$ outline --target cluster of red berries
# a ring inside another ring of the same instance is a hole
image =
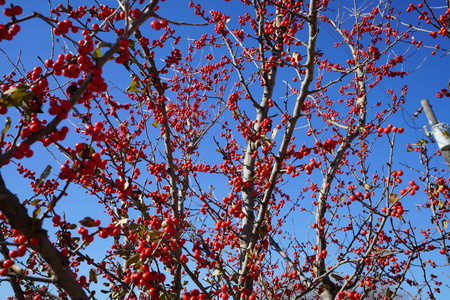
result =
[[[21,6],[13,6],[10,8],[5,8],[3,12],[5,16],[10,17],[21,15],[23,12],[23,10]]]
[[[412,180],[410,180],[409,183],[410,186],[405,189],[401,189],[400,192],[401,195],[403,195],[408,192],[409,192],[410,195],[415,195],[415,191],[419,190],[421,188]]]
[[[123,279],[126,284],[131,283],[131,282],[137,286],[146,286],[149,290],[149,294],[153,294],[158,295],[154,285],[161,284],[165,282],[166,276],[162,273],[156,271],[152,271],[147,264],[143,264],[141,268],[141,272],[136,271],[131,274],[125,275]],[[128,268],[127,273],[130,272]]]
[[[121,39],[119,42],[120,47],[118,52],[120,56],[116,57],[115,62],[121,64],[130,59],[131,55],[129,51],[129,41],[126,39]]]
[[[18,24],[14,24],[9,28],[5,26],[0,24],[0,41],[5,40],[12,40],[13,36],[17,35],[21,28]],[[3,12],[5,16],[10,17],[14,17],[19,15],[23,13],[23,10],[21,6],[13,6],[10,8],[5,8]],[[5,4],[5,0],[0,0],[0,5],[4,5]]]
[[[57,115],[61,119],[66,119],[68,111],[70,111],[72,107],[72,105],[69,101],[65,100],[60,100],[58,103],[58,101],[54,99],[50,101],[50,107],[48,111],[50,115]]]
[[[392,132],[396,132],[400,133],[400,134],[404,132],[404,128],[400,127],[401,128],[396,127],[391,124],[389,124],[386,128],[379,127],[377,131],[378,131],[378,136],[382,136],[383,133],[388,134],[390,134]]]
[[[89,234],[89,230],[82,226],[80,226],[77,231],[82,237],[82,238],[86,243],[90,243],[94,240],[94,236],[91,234]],[[98,225],[100,225],[100,221],[98,221]]]
[[[60,54],[55,62],[49,58],[45,62],[45,67],[53,69],[53,74],[58,76],[62,75],[68,78],[78,78],[82,70],[86,70],[89,67],[93,67],[94,65],[87,56],[88,61],[86,62],[83,56],[80,60],[80,57],[77,59],[78,65],[73,61],[73,56],[70,52],[66,54]]]
[[[2,263],[2,267],[0,270],[0,276],[8,276],[8,269],[14,265],[14,259],[18,257],[23,257],[26,253],[28,245],[36,245],[39,243],[39,239],[35,237],[28,239],[25,235],[21,235],[17,230],[13,230],[14,240],[13,238],[13,243],[18,244],[18,248],[14,250],[10,250],[8,254],[9,258],[5,259]],[[5,219],[4,218],[3,214],[1,219]]]
[[[14,24],[9,27],[9,28],[5,26],[0,24],[0,41],[5,40],[12,40],[15,35],[19,32],[21,28],[20,27],[18,24]]]
[[[184,293],[182,297],[182,300],[200,300],[207,299],[207,297],[205,294],[201,294],[199,290],[198,289],[194,289],[189,292]]]
[[[75,162],[71,168],[67,162],[60,167],[60,171],[59,178],[64,180],[65,179],[75,179],[79,174],[83,179],[87,179],[87,177],[93,175],[96,169],[98,168],[102,169],[106,167],[107,161],[102,159],[99,153],[95,152],[91,154],[83,147],[85,147],[83,143],[79,143],[76,145],[83,145],[77,148],[73,151],[70,152],[74,155],[76,155],[80,152],[83,157],[83,161],[79,160],[75,161]],[[77,150],[82,149],[79,151]]]
[[[168,26],[168,22],[165,20],[153,20],[151,23],[151,27],[155,30],[161,30],[159,29],[164,28]]]
[[[57,28],[56,26],[53,30],[53,33],[58,36],[62,34],[67,34],[69,31],[70,28],[73,33],[77,33],[79,29],[78,27],[74,27],[69,19],[67,19],[63,21],[59,21],[57,24]]]

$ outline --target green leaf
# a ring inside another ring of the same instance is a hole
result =
[[[111,295],[112,298],[114,299],[120,297],[121,293],[121,291],[119,290],[114,290]]]
[[[164,234],[164,232],[156,229],[152,229],[148,231],[147,234],[151,239],[155,239],[158,238]]]
[[[33,220],[35,220],[40,213],[41,212],[41,208],[39,207],[37,208],[33,211]]]
[[[96,225],[95,226],[95,222],[92,218],[88,217],[83,218],[85,219],[79,221],[80,224],[86,227],[95,227]]]
[[[93,55],[95,58],[100,58],[102,56],[101,49],[98,47],[94,50]]]
[[[140,82],[138,81],[132,80],[129,87],[126,90],[126,92],[135,93],[142,93],[142,91],[140,89]]]
[[[41,174],[39,179],[37,183],[38,188],[39,187],[49,175],[52,170],[52,167],[49,165],[47,165],[43,172]]]
[[[137,253],[131,257],[130,258],[126,260],[126,266],[128,267],[134,265],[138,263],[140,259],[140,253]]]
[[[38,204],[43,200],[41,199],[36,199],[34,200],[33,200],[29,203],[34,206],[40,205]]]
[[[95,50],[94,50],[93,54],[95,58],[100,58],[102,55],[101,48],[104,47],[111,47],[112,45],[111,43],[103,42],[105,41],[100,41],[97,45]]]
[[[390,298],[393,296],[393,293],[388,287],[386,291],[386,296]]]
[[[27,110],[29,109],[28,105],[28,101],[33,98],[34,95],[33,92],[29,91],[30,86],[22,84],[15,87],[13,87],[4,92],[1,98],[0,99],[0,105],[8,107],[23,107]]]
[[[138,224],[134,223],[130,223],[129,226],[128,230],[129,228],[129,230],[134,232],[135,231],[140,227]]]
[[[247,249],[246,254],[247,258],[250,259],[251,259],[252,255],[252,250],[251,249]]]
[[[7,90],[2,94],[9,95],[15,93],[15,92],[28,90],[30,87],[29,85],[21,84],[22,85],[18,85]]]
[[[129,45],[129,47],[131,50],[135,51],[135,42],[133,40],[129,39],[128,41]]]
[[[421,139],[416,143],[411,144],[417,146],[422,146],[428,144],[428,141],[424,139]]]

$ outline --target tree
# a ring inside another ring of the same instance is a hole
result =
[[[411,37],[420,33],[392,2],[384,1],[347,6],[334,1],[188,1],[181,15],[174,12],[173,3],[162,1],[125,1],[112,6],[96,3],[75,7],[75,3],[62,3],[51,9],[48,15],[12,4],[4,9],[5,21],[0,29],[2,43],[17,43],[18,47],[29,47],[21,37],[21,26],[39,21],[38,31],[52,28],[48,57],[35,60],[32,69],[12,60],[13,53],[5,53],[15,69],[2,77],[0,111],[7,119],[2,132],[0,162],[4,179],[28,183],[26,190],[0,179],[0,200],[3,260],[0,275],[8,279],[16,299],[279,299],[391,299],[404,295],[435,299],[443,282],[435,268],[449,263],[447,222],[449,201],[449,181],[436,165],[440,151],[430,154],[424,141],[404,143],[402,126],[389,124],[400,122],[395,116],[407,105],[407,86],[400,80],[410,73],[404,68],[411,51]],[[83,210],[81,219],[67,207],[67,201],[77,201],[81,189],[104,208]],[[37,159],[49,165],[40,175],[29,165]],[[419,154],[423,165],[412,164]],[[416,202],[421,213],[420,221],[416,213]]]

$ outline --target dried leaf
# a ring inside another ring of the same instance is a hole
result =
[[[95,226],[95,222],[92,218],[88,217],[83,218],[85,219],[79,221],[80,224],[86,227],[95,227],[96,225]]]
[[[344,280],[344,278],[336,274],[331,274],[330,276],[334,279],[338,281]]]
[[[224,274],[218,269],[216,269],[214,270],[212,275],[215,276],[221,276]]]
[[[127,224],[128,222],[128,216],[124,217],[120,220],[118,221],[116,225],[120,226],[121,225]]]
[[[68,229],[72,230],[77,228],[77,225],[74,223],[73,223],[69,225],[68,228]]]
[[[447,228],[448,224],[446,219],[443,219],[441,222],[442,226],[444,230]]]
[[[391,203],[395,203],[398,199],[398,195],[396,194],[391,194],[390,197],[390,201]]]
[[[97,282],[97,277],[95,269],[90,269],[89,273],[89,277],[90,281],[97,283],[98,281]]]
[[[11,119],[8,117],[6,117],[6,121],[5,126],[1,133],[0,144],[2,144],[4,139],[4,137],[6,133],[9,129],[11,124]]]
[[[237,273],[233,273],[232,277],[231,278],[232,281],[236,283],[238,283],[238,278],[236,274]]]
[[[295,50],[292,54],[292,57],[298,62],[302,59],[301,55],[296,51]]]
[[[364,184],[364,187],[366,191],[368,191],[374,188],[373,186],[368,184]]]
[[[365,98],[363,97],[358,97],[356,101],[356,105],[358,106],[362,106],[365,102]]]
[[[271,139],[274,140],[276,135],[278,131],[278,128],[275,128],[272,130]]]
[[[156,128],[158,126],[159,122],[156,120],[151,124]]]

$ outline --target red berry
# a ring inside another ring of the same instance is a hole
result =
[[[21,6],[15,6],[12,8],[12,12],[14,15],[18,15],[22,14],[23,10]]]
[[[5,8],[3,12],[5,16],[10,17],[12,17],[14,15],[12,9],[10,8]]]
[[[161,29],[161,25],[160,24],[157,20],[153,20],[151,23],[151,27],[156,30],[160,30]]]
[[[168,21],[166,20],[160,20],[159,23],[162,28],[164,28],[168,26]]]
[[[3,267],[5,268],[9,268],[14,264],[13,260],[9,259],[6,259],[3,263]]]

